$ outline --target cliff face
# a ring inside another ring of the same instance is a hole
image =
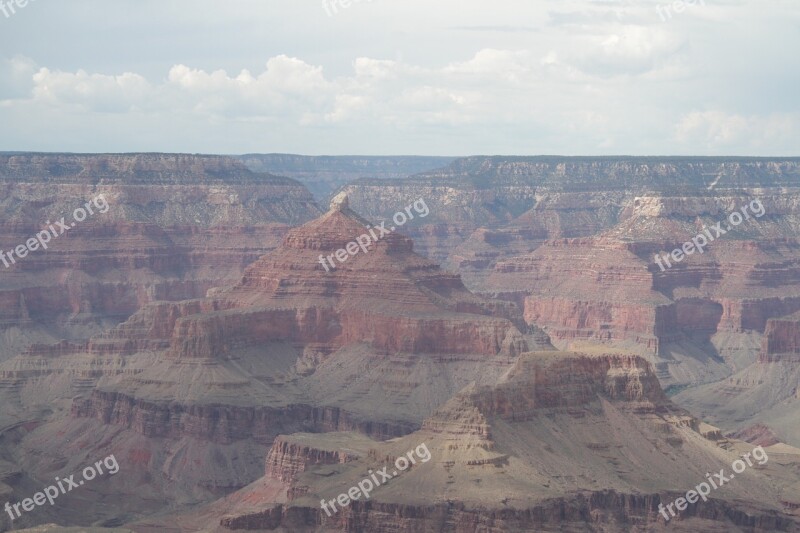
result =
[[[212,156],[154,154],[107,155],[36,154],[0,155],[0,209],[4,214],[0,227],[0,250],[10,251],[64,216],[69,226],[75,209],[102,195],[108,206],[94,206],[95,213],[49,242],[47,250],[39,249],[1,271],[0,299],[8,303],[1,318],[6,327],[23,325],[29,333],[15,337],[16,342],[0,341],[0,361],[13,356],[34,342],[87,337],[111,323],[123,320],[150,301],[179,300],[203,296],[209,288],[236,280],[245,266],[279,244],[289,225],[304,221],[320,213],[308,191],[301,184],[286,178],[254,174],[234,159]]]
[[[307,193],[291,180],[254,174],[230,159],[150,154],[94,157],[31,155],[7,161],[0,182],[12,192],[10,229],[25,236],[32,220],[74,208],[79,197],[107,191],[110,222],[79,225],[45,256],[29,256],[0,291],[0,323],[12,329],[48,320],[72,332],[59,342],[33,337],[16,358],[0,363],[0,387],[7,451],[28,475],[41,480],[72,472],[113,451],[127,472],[99,490],[108,498],[127,504],[121,515],[144,531],[195,530],[379,531],[669,530],[657,508],[686,493],[715,465],[724,466],[751,449],[671,403],[660,385],[728,375],[746,335],[750,346],[764,345],[758,363],[717,385],[712,411],[748,424],[767,406],[768,424],[737,434],[761,442],[793,441],[799,369],[795,312],[800,304],[797,229],[798,160],[467,158],[438,171],[391,183],[371,179],[345,186],[353,194],[332,203],[330,211],[292,230],[302,206],[316,210]],[[693,530],[797,530],[799,505],[796,452],[778,443],[771,460],[684,513],[678,526]],[[710,245],[707,251],[663,272],[651,263],[654,253],[669,251],[756,197],[767,213]],[[326,269],[320,261],[367,232],[368,221],[390,216],[421,197],[431,210],[423,226],[408,225]],[[363,499],[329,516],[318,503],[336,496],[415,449],[420,460]],[[676,397],[706,418],[709,406],[684,393]],[[463,276],[446,271],[416,249],[460,269]],[[23,276],[37,264],[49,284]],[[166,508],[192,508],[188,515],[163,517]],[[43,184],[63,192],[54,199]]]
[[[492,273],[485,281],[485,287],[491,287],[505,297],[523,301],[525,321],[546,327],[554,341],[567,341],[576,339],[605,340],[632,340],[657,353],[661,340],[677,333],[677,317],[673,303],[667,296],[652,289],[652,275],[642,261],[625,246],[611,241],[601,242],[585,239],[562,239],[549,241],[530,254],[497,262]]]
[[[596,235],[616,225],[628,205],[632,206],[636,197],[655,196],[675,196],[675,191],[706,196],[754,188],[780,191],[800,185],[800,158],[770,158],[569,157],[490,157],[477,156],[457,159],[448,166],[422,173],[400,182],[385,183],[378,180],[363,180],[345,187],[355,209],[371,220],[389,219],[401,206],[420,197],[425,198],[432,212],[423,225],[412,223],[407,229],[422,254],[441,262],[450,259],[455,266],[463,254],[462,245],[469,250],[473,232],[482,228],[497,231],[534,230],[537,240],[543,231],[552,238]],[[496,251],[496,257],[507,257],[513,250]],[[466,267],[464,275],[472,271]]]
[[[800,312],[778,318],[769,318],[766,322],[765,332],[757,359],[754,363],[720,382],[688,389],[677,395],[675,400],[688,408],[730,431],[735,435],[753,442],[785,442],[795,446],[800,446],[800,373]]]
[[[153,402],[101,389],[92,391],[88,398],[76,399],[72,405],[71,415],[76,418],[93,418],[106,424],[128,428],[139,434],[149,438],[179,439],[188,437],[219,444],[228,444],[248,440],[267,445],[273,442],[276,434],[303,431],[327,432],[346,431],[358,431],[378,439],[394,438],[408,433],[415,426],[411,423],[393,422],[379,423],[360,420],[341,408],[332,406],[316,407],[308,405],[290,405],[281,408],[232,405],[211,405],[182,403],[170,405],[160,402]]]
[[[758,359],[758,363],[768,363],[781,361],[800,364],[800,312],[781,318],[772,318],[767,321],[766,329]]]
[[[798,229],[795,214],[800,206],[800,163],[797,159],[643,158],[465,158],[444,169],[416,176],[390,187],[377,181],[350,184],[354,200],[372,218],[389,218],[393,201],[424,197],[432,212],[423,226],[412,226],[408,231],[421,241],[420,249],[459,271],[472,291],[511,301],[523,308],[526,322],[544,327],[558,347],[566,348],[596,341],[645,355],[658,366],[659,378],[672,385],[717,380],[755,361],[752,347],[758,343],[769,319],[800,311],[800,242],[793,236]],[[660,268],[655,261],[707,230],[720,222],[723,234],[709,242],[704,251]],[[733,213],[744,214],[744,220],[735,228],[727,218]]]
[[[660,516],[658,507],[684,494],[692,476],[701,476],[706,461],[727,461],[737,456],[705,437],[700,422],[670,403],[661,390],[650,366],[640,357],[543,352],[523,354],[500,384],[466,388],[427,419],[419,431],[388,443],[347,442],[344,436],[310,435],[277,439],[269,455],[266,478],[232,496],[227,503],[217,502],[209,510],[224,515],[215,531],[274,529],[297,531],[417,531],[442,530],[470,533],[490,528],[494,531],[522,531],[595,528],[611,531],[642,529],[661,531],[673,527]],[[731,527],[792,531],[800,525],[800,517],[793,513],[794,485],[770,478],[781,466],[765,466],[730,489],[733,493],[719,493],[707,502],[690,507],[680,518],[680,525],[697,530]],[[361,498],[329,514],[320,508],[319,499],[329,500],[357,485],[366,472],[392,464],[408,450],[417,450],[418,458],[406,472],[392,471],[393,477],[373,490],[368,501]],[[281,489],[270,497],[264,488],[280,481]],[[331,453],[336,448],[353,450],[347,455]],[[724,441],[724,446],[745,449],[741,444]],[[252,503],[257,493],[261,498],[258,505]],[[647,468],[636,467],[646,458]]]
[[[318,256],[331,254],[367,231],[366,222],[348,207],[344,199],[320,218],[287,232],[280,246],[247,267],[237,283],[208,291],[207,298],[147,304],[122,324],[85,342],[38,346],[0,366],[0,390],[4,384],[7,396],[24,407],[35,405],[37,396],[59,403],[72,397],[71,419],[122,448],[126,440],[145,443],[166,442],[175,444],[146,465],[146,472],[169,471],[180,498],[192,490],[191,482],[211,484],[189,470],[237,450],[247,466],[281,433],[355,431],[381,439],[395,438],[415,430],[426,416],[470,382],[490,383],[499,378],[528,347],[528,341],[515,325],[524,323],[516,306],[475,296],[466,289],[458,276],[443,272],[435,263],[414,253],[411,239],[394,232],[325,272]],[[58,456],[75,451],[48,448],[59,424],[52,422],[38,427],[20,446],[33,456],[44,453]],[[251,467],[216,476],[212,486],[243,486],[253,481]],[[275,458],[276,471],[292,471],[292,460]],[[187,460],[180,443],[189,443],[195,463]],[[545,344],[541,334],[530,339]]]
[[[456,502],[417,506],[387,503],[352,502],[344,512],[334,520],[326,519],[324,511],[311,507],[275,507],[261,512],[223,518],[217,531],[256,530],[275,530],[280,527],[300,533],[317,533],[325,531],[392,533],[398,531],[425,531],[440,528],[452,533],[472,533],[488,529],[500,532],[539,531],[566,529],[600,529],[610,531],[631,528],[645,528],[649,531],[667,531],[672,528],[658,520],[658,505],[663,502],[658,495],[631,495],[608,491],[574,498],[556,498],[524,510],[510,509],[473,509]],[[776,513],[757,509],[739,510],[732,504],[714,501],[686,512],[681,525],[693,528],[738,527],[760,531],[793,531],[797,523]]]

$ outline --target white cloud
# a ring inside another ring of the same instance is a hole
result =
[[[755,155],[797,152],[800,110],[794,92],[800,78],[796,55],[800,4],[794,0],[767,0],[758,4],[737,0],[715,0],[663,22],[654,9],[660,0],[543,0],[539,2],[512,0],[491,5],[475,0],[361,2],[329,18],[320,4],[241,0],[225,10],[210,0],[175,0],[166,8],[162,2],[117,1],[131,12],[119,18],[100,0],[77,0],[68,8],[57,3],[46,9],[32,9],[2,28],[0,44],[0,149],[111,151],[149,150],[222,152],[279,151],[314,153],[609,153],[648,154],[736,152]],[[106,24],[113,29],[87,40],[91,29]],[[35,32],[49,34],[48,46],[28,37]]]
[[[698,145],[701,150],[708,148],[746,146],[756,150],[788,139],[796,139],[800,133],[800,118],[797,114],[791,115],[747,116],[719,111],[706,111],[704,112],[692,112],[683,116],[675,127],[675,138],[687,146]]]
[[[644,74],[663,66],[684,47],[684,42],[678,37],[666,30],[650,27],[626,25],[615,27],[610,34],[601,33],[585,37],[579,41],[584,45],[583,50],[573,62],[575,66],[589,74],[600,76],[609,76],[627,74]]]
[[[34,85],[32,91],[34,100],[53,105],[65,105],[76,104],[88,110],[107,112],[125,112],[145,105],[153,93],[153,88],[144,77],[130,72],[117,75],[89,74],[82,70],[72,73],[54,72],[46,68],[42,68],[31,77]]]
[[[29,93],[33,85],[33,75],[37,69],[35,62],[30,58],[23,56],[17,56],[7,59],[0,59],[0,102],[6,99],[22,97]]]

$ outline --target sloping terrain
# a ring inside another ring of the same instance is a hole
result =
[[[765,335],[757,361],[725,380],[703,386],[688,389],[675,396],[676,401],[709,420],[713,421],[729,431],[738,430],[755,441],[764,435],[800,447],[800,312],[785,317],[768,319]]]
[[[417,429],[425,417],[469,383],[491,383],[508,370],[520,353],[540,343],[537,335],[524,336],[515,325],[523,322],[514,304],[486,300],[469,293],[458,278],[413,252],[411,240],[393,232],[326,272],[317,257],[335,252],[367,231],[367,222],[347,207],[346,196],[323,216],[287,233],[281,246],[249,266],[237,284],[213,290],[203,299],[148,304],[119,326],[86,342],[38,346],[0,365],[8,423],[25,423],[4,435],[8,455],[29,475],[42,479],[110,452],[135,462],[131,475],[105,489],[130,513],[150,512],[158,496],[180,506],[211,499],[255,479],[268,446],[280,432],[357,430],[381,439],[398,436]],[[142,482],[150,488],[146,494],[133,491]]]
[[[32,200],[16,189],[18,220],[36,220],[72,208],[79,197],[103,192],[124,220],[98,223],[84,250],[78,236],[50,255],[34,276],[1,278],[37,286],[41,298],[64,297],[63,282],[36,281],[71,253],[58,272],[80,272],[65,294],[82,297],[78,312],[59,311],[46,320],[31,291],[6,291],[1,312],[15,349],[0,366],[0,493],[15,502],[113,452],[123,475],[103,478],[12,524],[17,528],[49,523],[130,529],[139,533],[169,531],[492,531],[800,531],[800,452],[797,447],[798,287],[798,200],[800,161],[734,158],[465,158],[448,167],[397,182],[363,180],[347,184],[322,215],[305,190],[292,180],[253,173],[234,160],[201,156],[8,156],[5,179],[69,185],[55,197]],[[761,443],[770,460],[754,466],[667,522],[660,510]],[[652,261],[744,207],[764,207],[704,250],[662,271]],[[369,499],[322,508],[373,473],[413,451],[417,462],[374,489]],[[422,245],[394,229],[377,237],[378,223],[421,199],[430,212],[400,229]],[[109,295],[90,287],[115,279],[120,292]],[[18,239],[37,228],[21,222]],[[155,274],[164,288],[159,292],[149,284]],[[175,199],[157,200],[158,187]],[[83,180],[92,186],[65,193]],[[437,266],[442,259],[455,273]]]
[[[265,477],[202,511],[158,521],[145,520],[131,526],[136,531],[154,531],[160,527],[194,531],[258,530],[304,532],[339,531],[401,532],[422,531],[651,531],[655,530],[704,531],[796,531],[800,523],[798,508],[800,452],[780,453],[778,447],[766,450],[772,455],[712,493],[708,502],[698,502],[667,524],[658,510],[706,479],[706,472],[725,468],[753,447],[740,441],[729,441],[666,399],[650,366],[638,356],[593,355],[549,351],[525,354],[496,385],[468,387],[428,418],[418,432],[386,442],[371,442],[350,434],[298,435],[277,438],[266,461]],[[347,504],[328,503],[353,487],[366,490]],[[383,470],[371,491],[364,480]],[[218,527],[209,526],[222,515]]]

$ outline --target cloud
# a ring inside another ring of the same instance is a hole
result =
[[[33,86],[33,75],[37,69],[36,63],[30,58],[23,56],[16,56],[11,58],[5,59],[0,58],[0,102],[7,99],[18,98],[23,97],[30,92]]]
[[[443,74],[453,74],[478,76],[484,78],[488,76],[494,79],[499,79],[513,82],[518,81],[520,77],[530,73],[533,65],[532,54],[527,51],[517,51],[490,49],[479,50],[469,61],[452,63],[443,69]]]
[[[41,68],[32,76],[33,84],[32,94],[35,101],[52,105],[78,105],[87,110],[106,112],[125,112],[141,107],[146,107],[149,98],[153,96],[153,88],[145,78],[137,74],[127,72],[120,75],[89,74],[82,70],[72,73],[54,72],[46,68]]]
[[[764,155],[797,151],[799,106],[792,90],[798,83],[795,54],[800,3],[787,0],[768,0],[770,9],[738,0],[716,0],[661,20],[654,7],[668,0],[551,0],[487,4],[473,0],[362,2],[330,18],[319,3],[284,3],[244,0],[225,10],[209,0],[174,0],[167,9],[162,3],[119,0],[131,16],[119,17],[100,0],[79,0],[92,7],[81,10],[55,4],[49,10],[31,10],[4,27],[0,40],[0,142],[8,149],[111,151],[147,150],[224,152],[283,151],[314,153],[413,153],[714,154],[719,152]],[[90,29],[105,23],[111,30],[90,39]],[[52,44],[28,38],[34,32],[47,33]],[[747,27],[748,39],[741,40],[742,23]]]
[[[462,26],[450,28],[451,29],[460,31],[481,32],[515,33],[535,33],[541,31],[541,29],[536,27],[526,26],[499,25],[497,26]]]
[[[685,44],[683,40],[666,30],[630,25],[616,27],[611,34],[598,34],[582,37],[579,41],[584,44],[583,52],[569,60],[574,66],[589,74],[603,77],[619,75],[644,74],[667,65],[669,60],[679,53]]]
[[[674,130],[675,138],[686,146],[699,145],[700,149],[710,148],[747,146],[751,149],[757,149],[778,143],[785,139],[796,139],[800,131],[800,114],[759,116],[755,115],[747,116],[715,110],[716,111],[691,112],[681,117]]]
[[[117,75],[90,73],[82,70],[72,73],[41,68],[33,74],[30,101],[51,106],[78,106],[85,111],[101,113],[120,113],[133,110],[157,113],[181,111],[231,120],[288,119],[307,124],[317,121],[338,122],[356,118],[373,119],[389,124],[395,123],[408,112],[430,118],[439,117],[445,122],[452,122],[459,107],[477,98],[460,85],[486,85],[487,81],[501,77],[512,85],[530,71],[525,53],[497,50],[481,50],[469,61],[451,64],[439,69],[427,69],[394,61],[360,58],[354,61],[352,75],[326,79],[321,66],[311,65],[297,58],[280,55],[269,59],[263,72],[254,75],[245,69],[232,76],[224,70],[207,71],[181,64],[171,67],[162,84],[153,84],[140,75],[130,72]]]

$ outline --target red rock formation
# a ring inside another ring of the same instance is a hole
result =
[[[780,443],[780,440],[774,432],[768,427],[762,424],[756,424],[729,434],[730,437],[748,442],[757,446],[768,447]]]
[[[758,359],[758,363],[768,363],[782,361],[789,363],[800,363],[800,313],[796,313],[789,316],[778,318],[770,318],[767,322],[765,334],[762,343],[762,348]]]
[[[63,216],[69,225],[74,210],[102,194],[109,205],[106,213],[95,209],[92,215],[49,243],[47,250],[39,249],[7,268],[0,264],[0,300],[3,304],[0,327],[24,326],[30,333],[11,344],[0,341],[0,362],[39,340],[87,337],[102,330],[108,322],[120,322],[148,302],[202,297],[209,288],[234,281],[248,264],[278,245],[289,224],[305,221],[319,212],[310,195],[299,183],[285,178],[253,174],[234,159],[209,156],[152,154],[110,155],[25,154],[0,156],[0,207],[4,214],[0,229],[0,250],[11,250]]]
[[[167,469],[172,479],[181,478],[179,491],[192,490],[191,479],[210,487],[244,486],[254,480],[246,468],[208,481],[187,470],[196,467],[183,457],[180,443],[190,442],[196,461],[212,460],[217,452],[227,457],[235,448],[246,465],[280,433],[356,431],[384,440],[413,432],[427,415],[470,382],[493,383],[529,345],[514,323],[523,323],[514,305],[476,297],[464,287],[458,276],[441,271],[433,262],[414,253],[410,239],[395,232],[326,272],[318,260],[320,254],[329,255],[367,231],[366,222],[340,202],[322,217],[287,233],[281,246],[249,266],[235,285],[209,291],[207,298],[148,304],[119,326],[85,343],[39,347],[0,366],[10,386],[24,402],[38,395],[55,401],[73,397],[72,419],[122,446],[122,434],[135,441],[175,443],[173,452],[154,455],[146,470],[153,475]],[[43,453],[57,424],[52,422],[37,429],[21,446],[29,445],[31,455]],[[46,451],[56,457],[70,449]],[[75,378],[87,381],[77,390]],[[289,496],[303,494],[300,485]]]
[[[496,294],[501,293],[513,299],[522,299],[524,307],[525,321],[546,327],[549,335],[556,341],[577,339],[608,340],[630,340],[644,345],[654,352],[658,352],[659,344],[675,335],[678,326],[675,304],[664,295],[652,289],[652,275],[645,264],[623,244],[589,239],[562,239],[548,242],[529,255],[498,262],[483,286]],[[517,297],[512,296],[512,289],[517,293]]]
[[[432,212],[421,227],[409,227],[424,253],[439,258],[447,253],[446,265],[460,271],[471,291],[511,301],[525,308],[527,321],[540,321],[561,348],[577,341],[597,341],[645,354],[658,364],[660,378],[678,384],[719,379],[750,364],[767,320],[800,310],[800,244],[795,237],[800,167],[797,160],[635,158],[475,157],[458,160],[449,166],[390,185],[374,180],[364,180],[346,187],[359,209],[371,218],[388,218],[396,201],[424,197]],[[670,252],[720,220],[725,230],[728,215],[746,207],[756,197],[766,210],[758,217],[751,211],[745,221],[708,246],[705,255],[695,255],[662,273],[654,263],[654,254]]]
[[[668,504],[702,479],[709,461],[724,464],[737,456],[700,435],[701,423],[673,405],[665,398],[649,365],[641,357],[600,356],[549,352],[523,355],[504,381],[494,386],[467,388],[432,415],[418,432],[388,443],[375,443],[368,454],[343,461],[331,454],[319,454],[327,436],[302,435],[303,446],[287,446],[281,439],[274,444],[269,469],[273,479],[279,470],[285,491],[299,490],[290,500],[263,498],[258,505],[241,506],[218,502],[199,515],[224,514],[216,531],[273,529],[282,528],[293,531],[417,531],[436,529],[467,533],[489,528],[495,531],[527,531],[556,529],[663,530],[675,526],[659,514],[659,504]],[[774,473],[782,468],[777,465],[767,473],[759,469],[729,489],[737,494],[717,492],[710,501],[696,504],[680,515],[680,526],[700,530],[731,527],[792,531],[800,525],[800,516],[794,512],[793,481],[775,483]],[[320,508],[319,499],[330,500],[356,486],[369,469],[378,470],[408,450],[424,442],[429,457],[373,489],[367,501],[362,497],[331,513]],[[265,494],[258,483],[233,495],[231,502],[249,501],[248,494]],[[174,525],[173,519],[167,519],[161,527]],[[726,440],[725,446],[739,446]]]
[[[435,264],[412,253],[412,241],[398,234],[392,234],[351,258],[348,263],[339,264],[328,274],[319,263],[319,257],[336,251],[366,232],[365,223],[351,211],[334,209],[325,216],[288,233],[281,248],[249,266],[240,283],[230,288],[213,291],[214,299],[223,302],[215,307],[236,307],[219,313],[193,315],[178,320],[173,335],[171,357],[214,357],[228,350],[275,340],[286,340],[301,344],[311,344],[328,353],[355,342],[368,341],[373,348],[382,352],[477,354],[494,355],[505,349],[518,354],[523,341],[509,320],[475,316],[465,322],[463,313],[491,314],[516,318],[511,308],[474,297],[463,286],[458,277],[441,271]]]

